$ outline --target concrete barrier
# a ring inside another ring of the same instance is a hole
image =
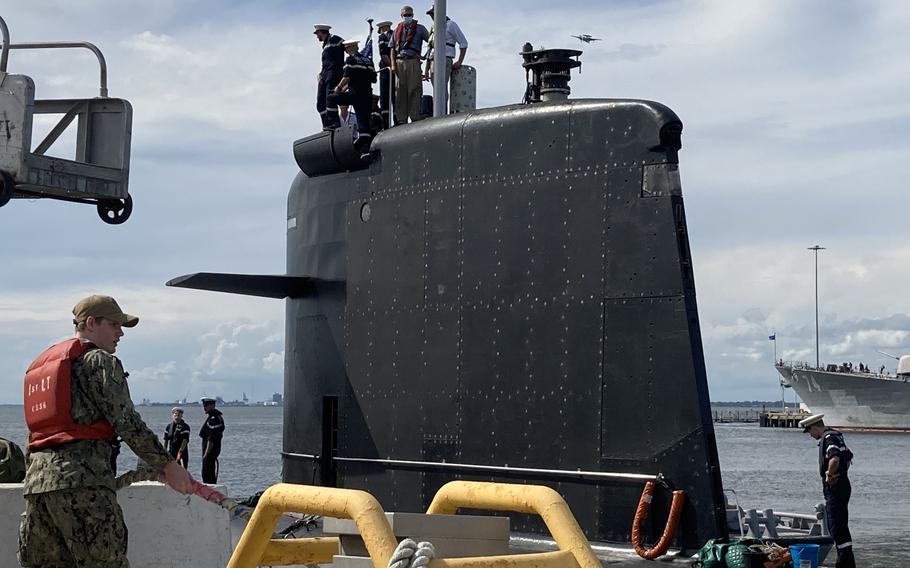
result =
[[[190,566],[201,568],[223,568],[229,561],[232,549],[230,519],[228,513],[216,505],[195,497],[187,499],[159,483],[144,482],[135,484],[118,492],[118,500],[123,510],[129,533],[128,557],[132,568],[183,568]],[[25,507],[21,484],[0,484],[0,567],[18,567],[16,556],[20,515]],[[226,490],[221,486],[216,486],[221,492]]]

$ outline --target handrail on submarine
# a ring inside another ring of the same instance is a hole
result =
[[[396,466],[409,467],[430,467],[438,469],[445,469],[526,474],[596,479],[607,479],[645,481],[660,481],[664,478],[659,474],[646,474],[576,470],[568,470],[503,466],[497,466],[448,462],[435,462],[371,458],[347,457],[334,456],[333,460],[341,462],[362,463],[373,463]],[[306,454],[295,454],[287,452],[281,452],[285,456],[319,459],[319,456],[313,456]]]
[[[0,33],[2,33],[2,47],[0,47],[0,74],[7,72],[9,51],[13,49],[55,49],[84,48],[93,52],[98,60],[100,71],[100,80],[99,97],[108,98],[107,73],[107,65],[103,54],[97,46],[89,42],[34,42],[14,44],[10,41],[9,29],[5,21],[0,16]]]

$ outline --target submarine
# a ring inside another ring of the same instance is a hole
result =
[[[169,286],[285,299],[283,481],[368,490],[388,510],[422,512],[442,484],[457,479],[550,485],[565,498],[589,541],[627,543],[645,481],[657,482],[649,517],[641,527],[646,542],[657,542],[668,519],[672,490],[686,492],[674,545],[684,551],[698,550],[708,539],[728,536],[723,491],[711,413],[679,166],[683,122],[670,108],[657,102],[627,99],[571,99],[569,83],[581,51],[560,49],[535,50],[528,43],[521,54],[528,79],[523,103],[439,116],[381,131],[365,156],[353,148],[351,127],[320,132],[294,142],[293,152],[300,169],[287,194],[287,273],[274,275],[199,273],[173,278]],[[512,530],[533,534],[546,532],[539,519],[513,514]]]

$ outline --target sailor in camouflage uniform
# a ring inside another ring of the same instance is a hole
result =
[[[24,485],[26,508],[20,525],[18,558],[23,567],[61,568],[66,567],[120,568],[129,566],[127,558],[127,530],[115,491],[115,482],[111,468],[111,434],[119,435],[142,460],[162,473],[167,485],[184,494],[192,493],[191,479],[185,470],[174,461],[134,408],[126,381],[127,376],[119,359],[113,355],[125,327],[135,327],[139,318],[123,313],[112,297],[95,295],[82,300],[74,308],[75,338],[56,345],[44,352],[30,367],[25,380],[25,410],[30,432],[28,464]]]

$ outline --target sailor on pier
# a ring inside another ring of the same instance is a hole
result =
[[[854,454],[846,447],[842,433],[824,425],[823,414],[814,414],[800,421],[799,425],[815,439],[819,441],[819,471],[823,481],[823,490],[825,498],[828,530],[835,542],[837,553],[836,568],[856,568],[852,547],[852,540],[848,526],[848,505],[851,493],[851,486],[847,474]]]
[[[202,439],[202,474],[203,482],[209,484],[217,484],[218,468],[218,462],[225,425],[222,413],[215,408],[216,398],[205,397],[200,400],[207,417],[200,430],[199,435]]]

